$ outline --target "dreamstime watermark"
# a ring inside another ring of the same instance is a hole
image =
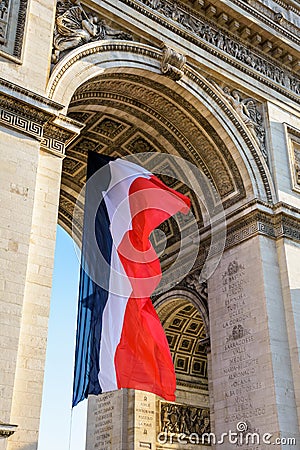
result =
[[[235,431],[230,430],[223,433],[219,436],[211,432],[205,432],[201,435],[194,432],[190,434],[180,433],[160,432],[157,437],[157,441],[162,445],[175,443],[183,445],[193,444],[196,445],[201,445],[232,444],[236,446],[247,445],[263,445],[261,444],[270,445],[296,445],[296,438],[290,437],[276,437],[271,433],[266,433],[262,434],[248,431],[248,426],[246,422],[238,422]]]
[[[188,161],[173,155],[148,152],[131,155],[121,159],[132,164],[133,176],[139,175],[139,166],[160,177],[172,177],[172,184],[185,185],[193,199],[193,204],[199,209],[200,215],[205,227],[209,230],[209,247],[199,275],[199,283],[206,281],[214,272],[220,260],[224,250],[226,237],[226,221],[221,199],[212,182],[204,172]],[[98,189],[103,185],[103,181],[107,176],[107,168],[105,165],[91,176],[81,191],[74,208],[72,224],[73,241],[78,243],[78,230],[84,228],[86,249],[82,263],[85,271],[95,283],[107,290],[107,275],[119,281],[110,286],[114,294],[122,297],[124,293],[124,285],[127,281],[127,277],[123,271],[111,266],[110,262],[106,261],[99,248],[97,241],[95,230],[96,217],[102,200],[109,199],[110,194],[126,181],[126,177],[110,184],[108,190]],[[199,228],[198,224],[200,217],[196,217],[191,209],[186,215],[179,213],[173,216],[177,226],[178,247],[176,255],[172,262],[163,272],[161,281],[155,291],[156,295],[165,292],[186,277],[193,268],[199,254],[200,242]],[[114,215],[110,219],[112,225],[127,218],[128,198],[120,201]],[[161,229],[153,231],[160,242],[159,248],[154,248],[160,256],[168,244],[168,237]],[[93,194],[89,196],[89,220],[83,223],[83,208],[86,190]],[[136,262],[145,262],[145,255],[140,255],[133,247],[126,249],[131,259],[133,254]],[[146,291],[151,282],[150,278],[144,282]],[[168,203],[161,210],[168,214]],[[80,250],[74,246],[79,260],[80,260]],[[141,292],[139,296],[143,298],[148,292]],[[155,204],[146,207],[155,209]],[[142,211],[138,210],[134,214],[138,214]],[[130,223],[126,226],[130,230]],[[118,243],[111,243],[117,247]],[[131,278],[131,283],[135,281]],[[124,277],[124,283],[121,282]]]

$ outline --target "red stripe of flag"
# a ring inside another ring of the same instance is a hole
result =
[[[118,388],[131,388],[149,391],[171,401],[175,401],[176,377],[168,343],[162,326],[151,301],[150,296],[158,285],[161,279],[161,270],[159,260],[149,240],[149,234],[161,223],[178,212],[187,213],[190,207],[190,200],[183,195],[167,187],[155,175],[148,178],[136,178],[129,189],[129,198],[132,221],[132,229],[125,234],[118,248],[118,253],[126,273],[131,283],[133,291],[126,308],[121,338],[115,354],[115,364],[118,384]]]

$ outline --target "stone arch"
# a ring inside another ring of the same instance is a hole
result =
[[[208,355],[209,345],[209,329],[207,299],[207,287],[205,283],[196,291],[184,287],[175,288],[168,292],[155,298],[154,305],[165,331],[167,337],[175,368],[177,381],[177,399],[179,403],[185,401],[186,390],[190,390],[196,398],[201,406],[209,406],[209,388],[210,360]]]
[[[205,328],[206,337],[208,340],[210,335],[209,330],[209,316],[207,296],[207,284],[203,283],[201,286],[199,283],[199,287],[197,290],[188,288],[181,286],[172,289],[172,290],[160,295],[154,299],[153,303],[158,313],[162,323],[165,324],[174,313],[178,307],[178,299],[181,299],[182,302],[193,305],[200,315],[201,315]]]
[[[240,198],[247,196],[248,200],[255,198],[272,203],[275,199],[274,189],[270,172],[258,146],[246,126],[231,107],[214,84],[187,64],[183,68],[184,74],[183,78],[176,82],[161,74],[160,65],[163,54],[162,50],[140,43],[120,41],[101,41],[87,44],[71,52],[57,64],[52,73],[48,87],[48,95],[55,101],[63,104],[65,113],[72,103],[71,99],[82,93],[82,88],[110,77],[122,83],[126,77],[140,77],[169,91],[168,95],[160,92],[161,99],[181,97],[177,105],[185,117],[189,126],[199,125],[199,116],[210,125],[210,129],[206,133],[206,138],[211,139],[210,130],[218,130],[219,142],[223,143],[223,148],[218,150],[224,162],[231,158],[242,182],[244,191]],[[186,106],[182,107],[183,100],[194,108],[194,112],[186,110]],[[215,142],[215,150],[222,146]],[[123,97],[119,103],[126,104]],[[215,155],[216,151],[208,153]]]

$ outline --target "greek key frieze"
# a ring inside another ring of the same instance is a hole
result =
[[[43,129],[42,125],[35,122],[29,119],[19,116],[12,112],[0,108],[0,122],[4,125],[14,128],[26,134],[31,135],[36,138],[42,138],[43,133]]]
[[[133,0],[121,0],[125,3],[132,7],[137,9],[152,19],[164,25],[176,33],[193,42],[203,47],[206,51],[215,53],[217,49],[219,58],[227,61],[229,56],[237,61],[241,70],[246,71],[245,66],[252,70],[246,72],[251,76],[259,77],[253,74],[253,69],[261,75],[272,82],[272,87],[278,86],[289,90],[295,94],[300,94],[300,79],[292,74],[291,72],[265,58],[256,51],[252,50],[241,42],[209,22],[195,12],[187,11],[185,7],[169,1],[170,0],[140,0],[139,4],[142,3],[154,12],[150,12],[147,8],[143,9]],[[266,82],[260,75],[260,81]],[[181,27],[179,32],[178,25]]]

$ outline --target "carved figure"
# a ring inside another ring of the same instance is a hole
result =
[[[132,40],[132,38],[129,34],[119,30],[114,30],[95,14],[87,14],[81,5],[79,0],[62,0],[57,2],[57,9],[53,41],[52,63],[56,63],[58,61],[61,52],[75,48],[86,43],[94,40],[111,39],[123,39]]]
[[[229,88],[225,87],[223,90],[223,94],[235,110],[237,113],[242,119],[246,126],[250,129],[254,129],[254,123],[251,117],[251,115],[250,111],[252,107],[254,103],[254,102],[249,99],[249,101],[242,100],[239,94],[235,89],[231,93]],[[250,110],[249,109],[250,106]]]
[[[161,72],[176,81],[183,77],[184,72],[183,69],[186,62],[185,56],[168,47],[164,47],[162,59],[161,64]]]
[[[97,33],[97,17],[88,17],[78,0],[73,0],[70,7],[64,10],[64,6],[70,5],[70,3],[60,4],[58,6],[58,13],[56,19],[53,44],[54,46],[54,52],[52,58],[52,62],[57,62],[60,52],[69,49],[71,49],[90,41]]]
[[[182,405],[182,406],[171,404],[165,403],[161,405],[161,431],[169,433],[181,433],[190,434],[195,432],[199,434],[210,432],[210,425],[209,412],[208,410],[191,406]]]
[[[170,423],[169,417],[168,406],[163,406],[162,409],[162,431],[165,432],[169,431],[169,427]]]
[[[179,425],[178,420],[177,407],[174,405],[172,405],[170,411],[169,415],[170,421],[170,428],[172,432],[178,433],[179,431]]]
[[[189,431],[186,420],[187,418],[186,411],[183,407],[181,413],[180,417],[180,421],[179,428],[180,433],[185,433],[185,434],[189,433]]]
[[[238,91],[234,90],[230,91],[229,87],[224,87],[221,91],[225,98],[231,105],[247,127],[260,148],[265,159],[268,161],[268,157],[266,148],[265,143],[265,130],[263,126],[262,127],[263,120],[262,116],[258,110],[255,100],[251,98],[242,99]],[[219,89],[220,89],[216,83],[212,83]]]

